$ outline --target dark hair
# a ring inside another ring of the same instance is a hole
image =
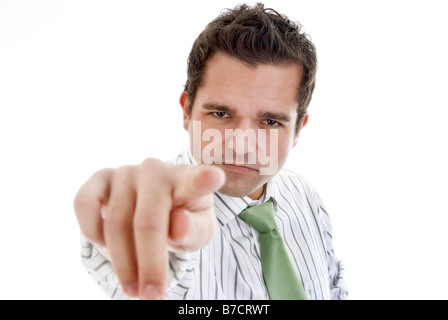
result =
[[[314,90],[317,67],[317,59],[315,47],[307,35],[300,31],[302,27],[299,23],[291,22],[288,18],[272,9],[266,9],[262,3],[258,3],[253,7],[244,4],[224,11],[218,17],[212,21],[198,37],[194,43],[188,59],[187,76],[185,87],[190,105],[190,113],[193,105],[198,88],[200,87],[208,58],[216,52],[221,52],[231,57],[235,57],[252,66],[260,64],[271,64],[278,65],[288,63],[298,63],[302,68],[302,77],[298,95],[298,116],[296,130],[306,114]]]

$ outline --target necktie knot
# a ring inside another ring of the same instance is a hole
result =
[[[246,208],[243,212],[240,213],[240,217],[246,222],[252,226],[258,231],[262,233],[269,232],[277,228],[276,222],[275,221],[273,201],[271,197],[267,202],[250,207]]]

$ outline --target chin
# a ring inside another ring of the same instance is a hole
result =
[[[258,190],[263,187],[266,182],[267,181],[261,181],[257,183],[244,183],[240,181],[236,182],[226,181],[226,183],[219,191],[219,192],[228,196],[237,197],[244,197],[249,196],[256,192]]]
[[[233,188],[228,187],[230,188],[223,187],[218,191],[222,194],[233,197],[243,197],[247,196],[252,193],[247,191],[241,190],[236,190]]]

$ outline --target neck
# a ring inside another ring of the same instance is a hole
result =
[[[265,184],[254,192],[248,195],[249,198],[253,200],[259,200],[264,193],[266,186],[266,184]]]

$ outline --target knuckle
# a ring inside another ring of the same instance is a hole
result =
[[[101,178],[103,178],[109,176],[114,170],[115,169],[108,168],[104,168],[97,171],[92,175],[92,179]]]
[[[163,166],[164,164],[164,162],[158,159],[154,158],[146,158],[141,164],[141,168],[144,170],[148,170],[153,171],[151,170],[157,169]]]
[[[144,215],[140,215],[135,217],[133,226],[136,231],[136,232],[145,233],[157,232],[160,228],[160,224],[157,218],[154,214],[146,214]]]
[[[139,167],[140,171],[139,169],[140,176],[146,179],[148,176],[151,177],[156,177],[159,179],[163,177],[165,175],[166,171],[166,164],[162,161],[158,159],[152,158],[148,158],[143,161]]]
[[[126,219],[118,218],[116,216],[112,215],[108,215],[105,220],[104,223],[104,228],[106,232],[113,234],[122,233],[128,230],[129,230],[130,225]]]
[[[76,215],[79,215],[83,213],[83,208],[84,208],[90,204],[92,203],[92,197],[88,194],[84,192],[80,191],[76,194],[76,195],[74,199],[73,204]]]
[[[122,191],[125,190],[129,190],[133,188],[134,182],[134,175],[135,167],[131,166],[122,166],[116,169],[115,170],[113,176],[111,190],[117,189]]]
[[[125,165],[117,168],[113,170],[113,173],[111,178],[111,182],[112,186],[115,184],[125,182],[132,182],[132,180],[135,174],[135,166]]]
[[[97,200],[91,195],[85,192],[80,192],[75,196],[74,203],[74,209],[75,213],[81,233],[89,240],[95,242],[103,242],[102,223],[98,217],[92,213],[91,208],[94,207]]]
[[[125,166],[121,166],[114,170],[114,177],[118,177],[127,179],[128,178],[132,176],[133,166],[127,165],[123,165]]]
[[[75,214],[79,222],[80,221],[81,222],[85,220],[93,219],[92,214],[92,208],[96,208],[98,205],[98,199],[93,195],[87,192],[81,191],[79,192],[78,192],[73,201],[73,206]]]
[[[172,201],[168,191],[162,186],[160,186],[157,195],[154,195],[149,198],[142,200],[137,205],[135,210],[135,214],[133,222],[134,224],[134,229],[139,231],[146,232],[156,232],[165,226],[169,218],[172,207]]]
[[[93,181],[102,181],[112,174],[113,169],[101,169],[93,174],[89,180],[80,188],[75,197],[73,203],[75,211],[78,215],[84,213],[87,209],[95,207],[97,204],[102,202],[106,200],[104,194],[99,194],[91,189],[90,185],[91,185]]]

